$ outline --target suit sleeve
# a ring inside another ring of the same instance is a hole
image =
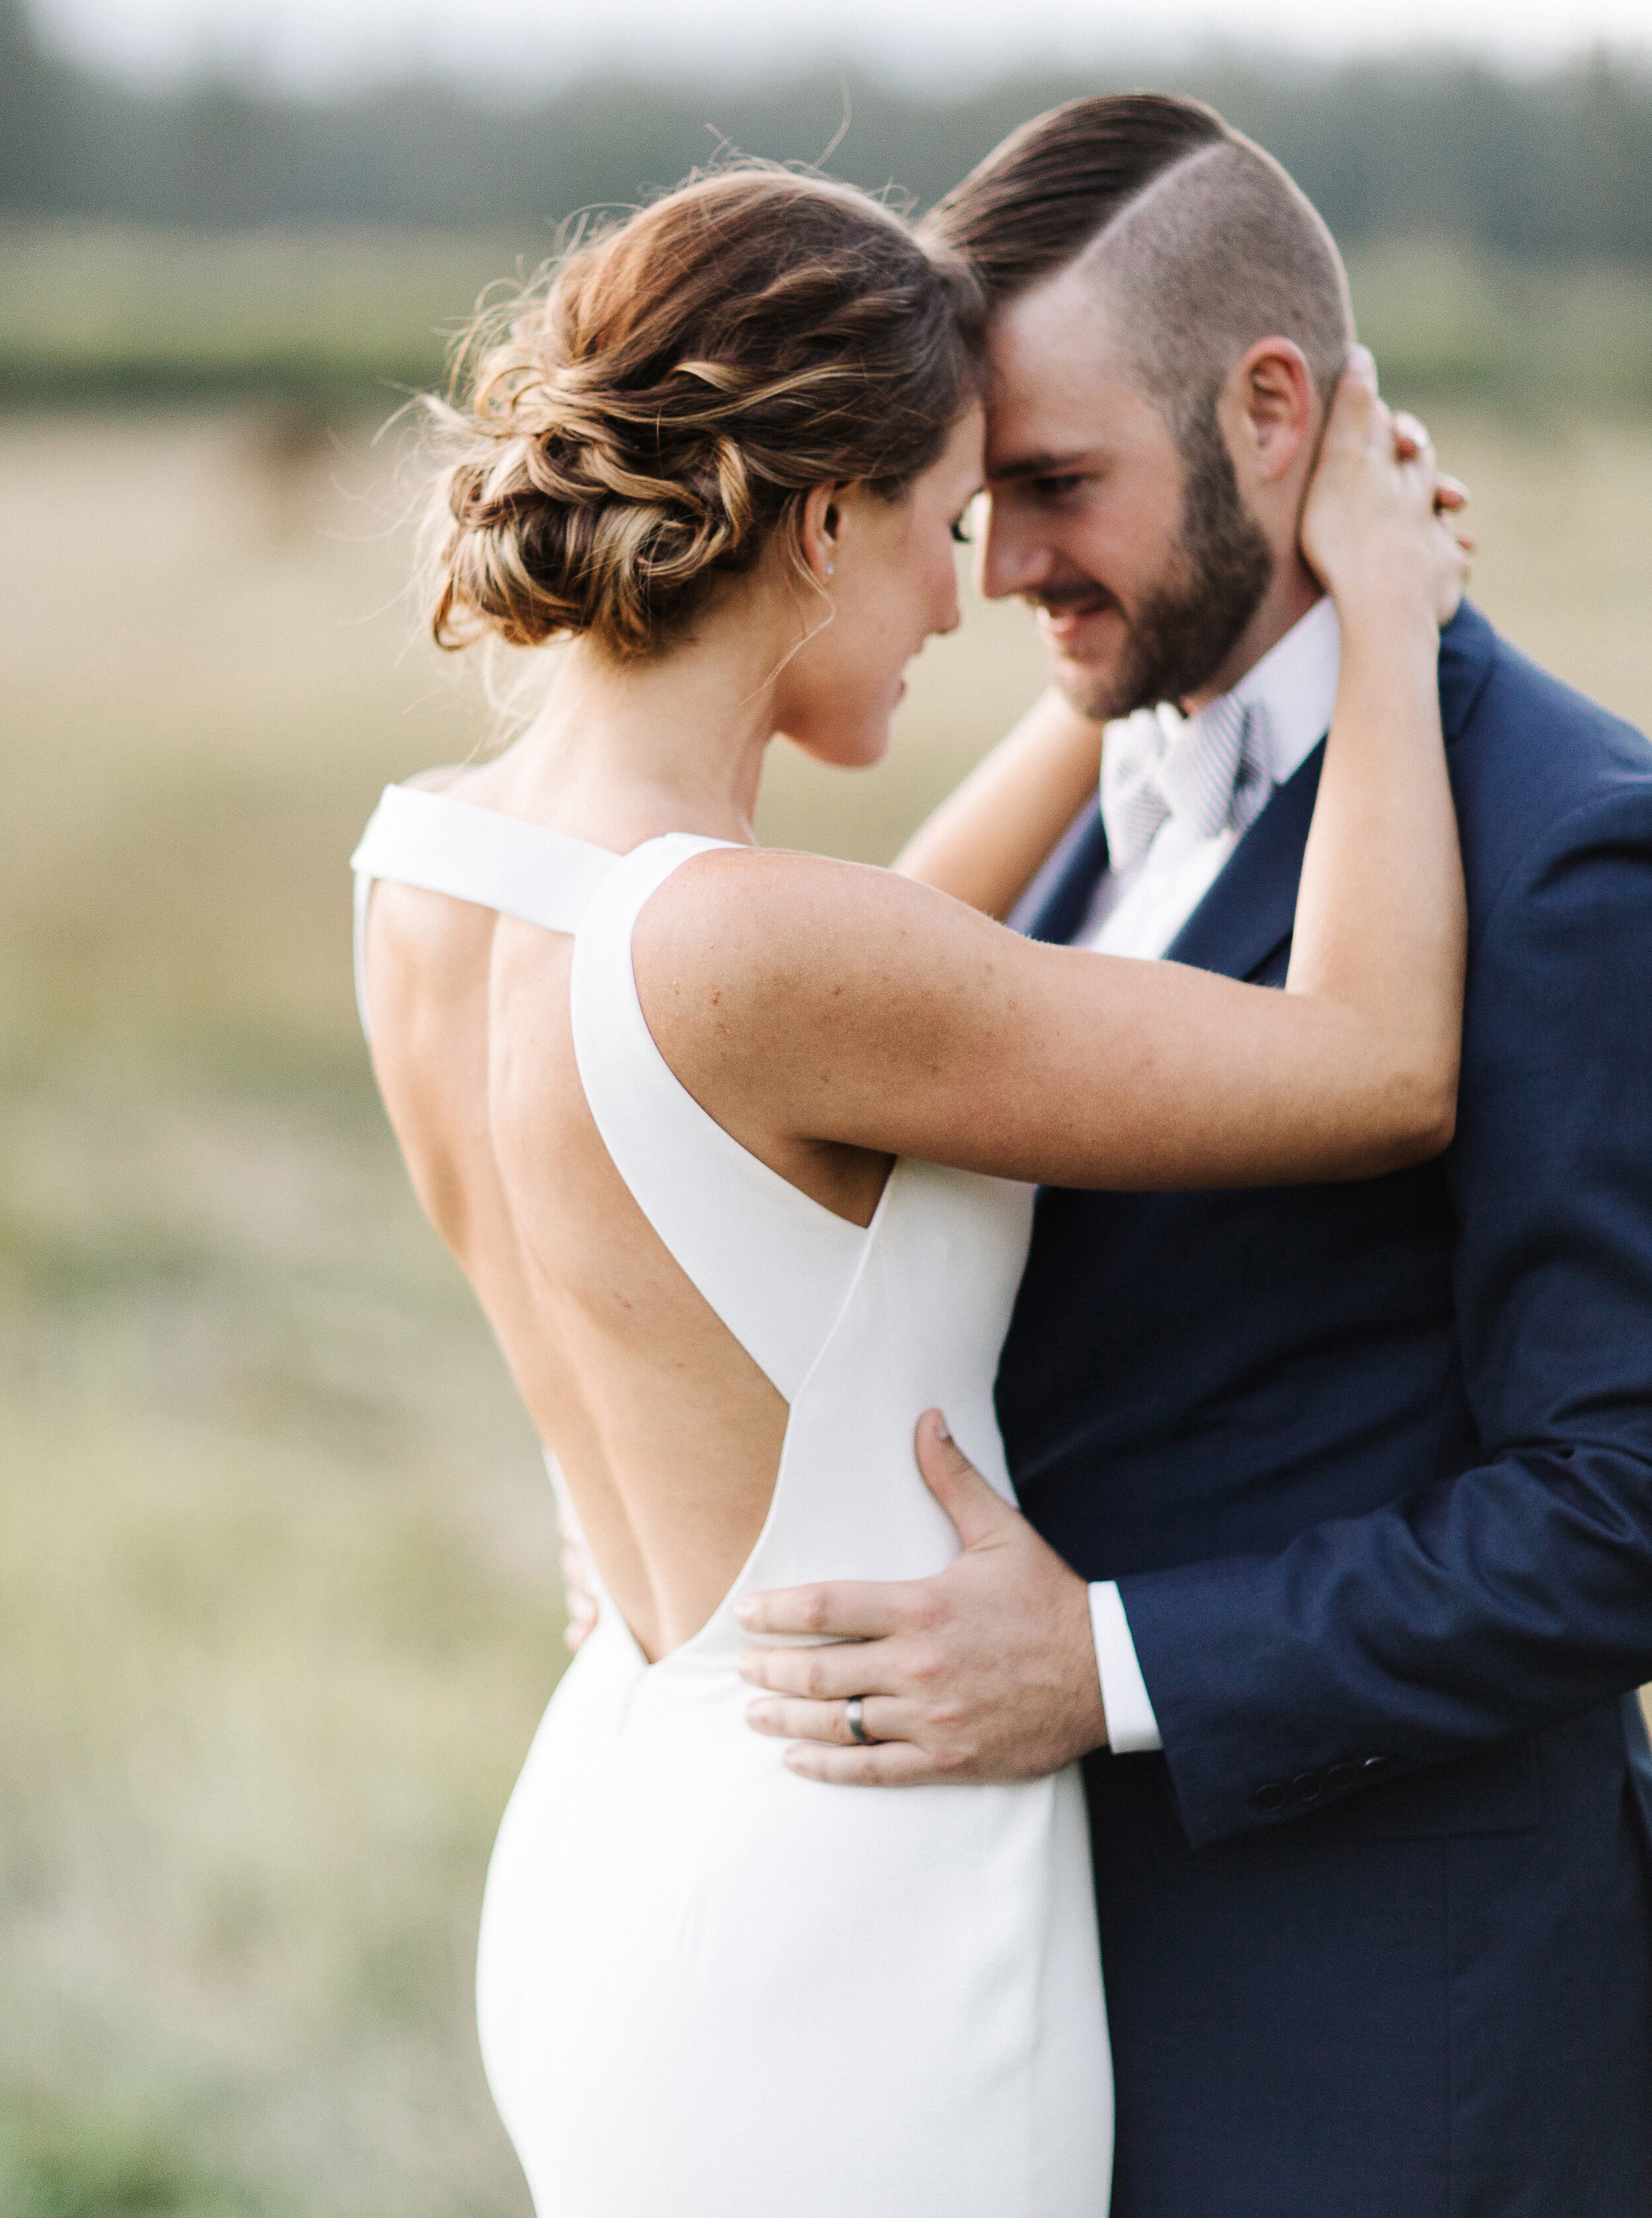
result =
[[[1307,1806],[1468,1756],[1652,1679],[1652,779],[1626,777],[1544,835],[1502,885],[1477,939],[1456,1137],[1445,1167],[1458,1223],[1455,1297],[1462,1359],[1484,1460],[1452,1478],[1411,1486],[1396,1472],[1395,1498],[1379,1512],[1309,1529],[1280,1553],[1214,1561],[1121,1580],[1121,1593],[1184,1820],[1195,1843],[1289,1821]]]

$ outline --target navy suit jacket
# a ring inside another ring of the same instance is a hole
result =
[[[1443,638],[1440,693],[1469,886],[1470,956],[1457,1137],[1441,1161],[1370,1181],[1200,1195],[1045,1192],[997,1390],[1011,1470],[1028,1517],[1086,1578],[1117,1577],[1165,1751],[1088,1765],[1121,2114],[1115,2218],[1522,2213],[1549,2218],[1637,2218],[1652,2210],[1652,1990],[1647,1873],[1652,1766],[1633,1688],[1652,1677],[1652,752],[1639,734],[1533,666],[1466,607]],[[1283,983],[1319,752],[1266,808],[1169,951],[1175,959],[1265,984]],[[1034,930],[1057,939],[1076,928],[1100,849],[1095,825],[1083,833]]]

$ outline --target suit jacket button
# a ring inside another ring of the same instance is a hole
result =
[[[1379,1754],[1368,1756],[1362,1762],[1361,1769],[1364,1774],[1369,1775],[1376,1769],[1388,1764],[1392,1760],[1391,1756],[1386,1754]]]
[[[1281,1782],[1265,1782],[1252,1791],[1251,1800],[1254,1807],[1264,1815],[1272,1814],[1283,1807],[1288,1799],[1289,1789]]]
[[[1330,1766],[1326,1775],[1327,1787],[1334,1793],[1344,1793],[1354,1786],[1363,1775],[1363,1765],[1358,1761],[1345,1761]]]
[[[1294,1776],[1290,1787],[1292,1799],[1305,1804],[1315,1801],[1323,1796],[1326,1787],[1325,1774],[1316,1770],[1306,1770]]]

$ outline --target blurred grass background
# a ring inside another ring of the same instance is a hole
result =
[[[488,280],[537,261],[577,191],[547,186],[531,221],[504,190],[371,206],[344,191],[306,210],[316,170],[266,154],[279,136],[418,150],[419,109],[291,113],[224,89],[142,101],[34,59],[33,164],[0,167],[0,707],[7,804],[0,821],[0,2212],[9,2218],[525,2218],[527,2199],[482,2086],[471,2023],[471,1958],[481,1876],[500,1808],[562,1657],[551,1509],[530,1432],[461,1282],[415,1211],[375,1100],[351,1002],[347,854],[382,782],[485,743],[494,721],[476,678],[424,645],[407,593],[411,462],[401,431],[373,434]],[[1583,246],[1510,232],[1439,189],[1417,211],[1413,155],[1431,115],[1467,140],[1471,90],[1301,84],[1271,141],[1302,170],[1356,109],[1388,121],[1358,151],[1382,223],[1343,210],[1361,316],[1394,396],[1425,406],[1444,457],[1474,488],[1481,602],[1525,649],[1643,725],[1652,724],[1652,247],[1608,192]],[[980,607],[918,662],[889,763],[860,778],[776,760],[760,827],[768,839],[879,860],[1038,690],[1040,661],[1024,611]],[[699,96],[606,90],[630,177],[666,179],[694,158]],[[908,129],[916,189],[953,174],[1054,92],[1012,89]],[[1652,113],[1643,79],[1599,74],[1506,93],[1502,115],[1549,117],[1550,146],[1608,82],[1618,145]],[[211,114],[239,120],[261,201],[228,161],[164,164],[141,135],[202,147]],[[102,184],[50,192],[89,116],[102,120]],[[744,93],[780,154],[817,152],[786,97]]]

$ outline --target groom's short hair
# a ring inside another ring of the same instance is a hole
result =
[[[1146,385],[1183,428],[1208,413],[1232,364],[1257,338],[1280,335],[1300,345],[1322,397],[1326,399],[1346,361],[1354,328],[1344,265],[1323,220],[1280,164],[1201,102],[1137,93],[1074,100],[1021,127],[989,155],[925,220],[924,232],[970,263],[994,312],[1066,267],[1081,263],[1119,310],[1126,344]]]

